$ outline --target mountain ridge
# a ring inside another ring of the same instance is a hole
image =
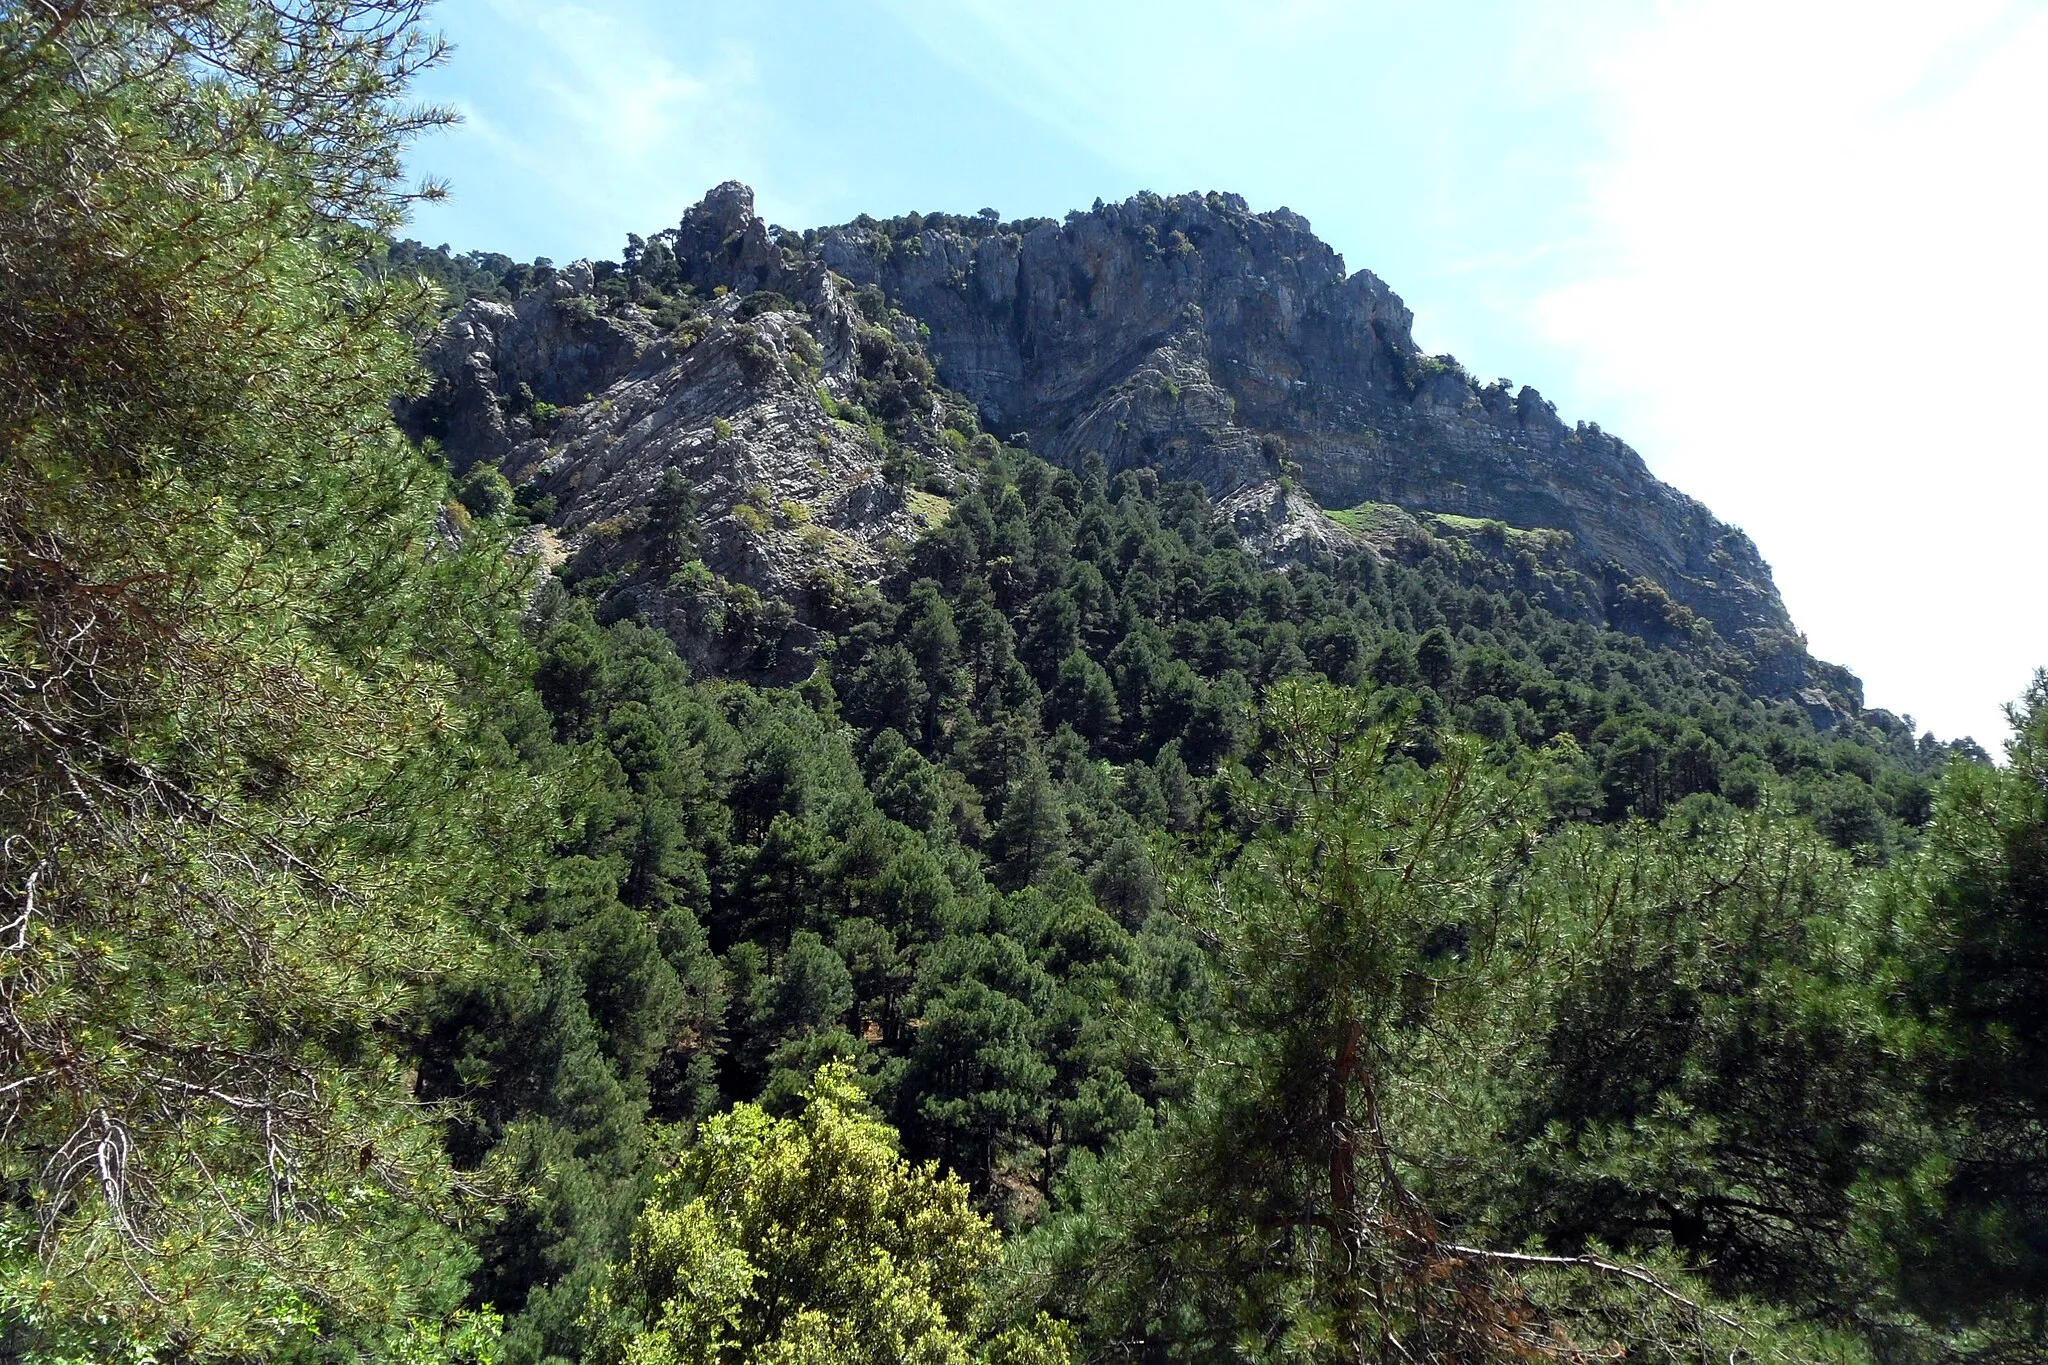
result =
[[[1568,427],[1533,386],[1477,385],[1451,358],[1426,356],[1412,339],[1412,310],[1370,269],[1346,273],[1342,256],[1315,237],[1306,219],[1284,208],[1257,215],[1235,194],[1142,195],[1016,234],[993,227],[976,240],[952,224],[918,230],[915,247],[853,226],[822,233],[817,255],[856,283],[878,282],[903,309],[932,327],[931,353],[941,379],[976,400],[1000,428],[1028,430],[1040,455],[1071,465],[1090,449],[1102,450],[1112,471],[1144,462],[1197,478],[1219,497],[1296,465],[1302,483],[1327,507],[1375,501],[1571,532],[1592,560],[1613,559],[1631,574],[1651,579],[1727,634],[1792,628],[1763,560],[1745,536],[1651,474],[1636,451],[1587,422]],[[1629,499],[1628,512],[1651,524],[1632,528],[1601,495]]]
[[[800,672],[816,559],[868,581],[887,571],[885,543],[916,537],[911,482],[940,498],[969,474],[968,442],[986,428],[1071,468],[1098,454],[1110,474],[1139,467],[1201,483],[1266,558],[1358,548],[1396,550],[1328,512],[1377,503],[1419,514],[1406,524],[1480,537],[1517,563],[1539,542],[1505,532],[1541,532],[1546,561],[1521,572],[1573,574],[1580,615],[1667,643],[1690,640],[1715,651],[1755,694],[1797,701],[1822,725],[1862,712],[1861,684],[1847,670],[1811,659],[1753,542],[1693,498],[1655,478],[1636,451],[1592,422],[1566,426],[1536,388],[1477,383],[1455,359],[1421,352],[1406,303],[1371,270],[1353,270],[1290,209],[1254,213],[1236,194],[1139,195],[1053,221],[915,214],[793,233],[762,220],[744,184],[716,186],[670,230],[629,242],[625,264],[573,262],[509,304],[472,300],[449,319],[426,353],[434,390],[400,409],[410,432],[440,437],[458,470],[484,460],[557,499],[573,549],[623,571],[634,561],[633,521],[665,469],[677,468],[705,493],[708,562],[721,574],[798,605],[787,669]],[[592,527],[625,532],[612,547],[592,544]],[[659,603],[660,584],[641,583],[640,608]]]

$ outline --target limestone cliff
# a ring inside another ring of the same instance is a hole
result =
[[[1636,451],[1592,424],[1566,425],[1535,389],[1475,384],[1454,361],[1420,354],[1411,336],[1411,312],[1371,271],[1346,272],[1343,260],[1288,209],[1255,214],[1234,194],[1146,195],[1019,231],[972,219],[905,233],[852,225],[824,233],[814,252],[847,279],[880,284],[894,303],[930,328],[930,354],[943,381],[972,398],[996,431],[1028,433],[1034,450],[1060,463],[1100,450],[1113,470],[1143,463],[1204,482],[1218,497],[1289,471],[1326,508],[1371,501],[1571,533],[1583,567],[1616,590],[1645,579],[1731,637],[1791,629],[1767,567],[1747,537],[1651,475]]]
[[[895,549],[915,539],[947,505],[931,488],[951,489],[965,445],[943,439],[945,412],[936,393],[891,371],[918,362],[914,341],[889,330],[890,316],[864,317],[825,265],[771,245],[743,187],[727,186],[693,211],[673,240],[684,277],[710,280],[682,325],[669,330],[631,303],[605,297],[590,262],[575,262],[510,304],[473,300],[447,319],[424,353],[433,386],[424,398],[400,405],[400,421],[416,436],[440,440],[457,472],[486,461],[550,502],[550,535],[586,574],[611,574],[615,600],[667,629],[698,664],[786,682],[808,673],[814,628],[849,585],[881,578]],[[715,587],[677,576],[648,545],[648,509],[671,470],[690,484],[702,529],[695,550],[718,578]],[[886,424],[851,400],[880,376],[902,409]],[[921,470],[918,487],[888,466],[892,456]],[[734,612],[760,617],[748,631],[730,629]]]
[[[555,528],[587,569],[614,570],[635,608],[687,639],[703,595],[650,562],[642,532],[653,491],[672,469],[698,489],[707,565],[766,600],[772,639],[751,667],[800,674],[811,629],[846,583],[877,578],[965,477],[980,426],[1070,466],[1100,452],[1111,471],[1142,466],[1207,485],[1252,547],[1270,561],[1357,547],[1399,552],[1355,506],[1401,507],[1414,534],[1470,534],[1475,518],[1504,524],[1572,579],[1577,613],[1661,639],[1692,635],[1756,692],[1854,712],[1862,702],[1853,676],[1809,659],[1753,543],[1698,502],[1654,478],[1635,451],[1594,424],[1567,425],[1534,388],[1476,384],[1456,361],[1419,352],[1403,301],[1370,271],[1354,272],[1290,210],[1254,213],[1234,194],[1143,195],[1054,221],[1002,224],[994,214],[857,222],[798,234],[766,225],[744,185],[723,184],[620,267],[576,262],[509,304],[471,302],[449,319],[427,351],[435,389],[400,412],[410,430],[442,440],[458,470],[483,459],[556,502]]]

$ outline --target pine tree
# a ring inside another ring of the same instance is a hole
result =
[[[1677,1272],[1609,1261],[1596,1254],[1487,1245],[1484,1227],[1460,1226],[1432,1196],[1500,1172],[1511,1152],[1483,1127],[1498,1110],[1494,1086],[1542,1000],[1546,969],[1568,935],[1556,905],[1528,890],[1536,812],[1527,783],[1485,766],[1474,743],[1451,738],[1426,772],[1397,754],[1387,728],[1370,729],[1354,694],[1290,680],[1274,688],[1265,717],[1270,769],[1237,785],[1231,801],[1251,831],[1241,852],[1183,876],[1177,906],[1210,950],[1215,1016],[1171,1019],[1167,1028],[1192,1030],[1183,1100],[1157,1131],[1132,1133],[1111,1160],[1082,1174],[1063,1213],[1026,1244],[1026,1273],[1064,1288],[1053,1296],[1102,1342],[1173,1358],[1228,1339],[1239,1352],[1331,1361],[1594,1359],[1621,1338],[1649,1360],[1694,1359],[1704,1343],[1777,1360],[1844,1348],[1778,1333],[1768,1314],[1739,1318],[1703,1302]]]
[[[464,1254],[434,1223],[450,1184],[435,1132],[410,1103],[390,1042],[423,984],[470,952],[466,926],[518,881],[534,835],[516,779],[483,757],[470,706],[501,694],[499,663],[517,666],[516,587],[491,527],[442,512],[446,478],[395,434],[388,402],[415,381],[411,345],[431,296],[417,281],[373,281],[354,267],[405,204],[394,177],[402,144],[441,115],[403,102],[407,81],[441,52],[403,0],[253,6],[216,0],[0,8],[0,460],[0,903],[1,1180],[0,1350],[214,1359],[289,1349],[319,1335],[390,1335],[459,1303]]]
[[[696,553],[698,534],[698,503],[694,487],[680,469],[671,466],[665,470],[649,504],[647,530],[649,550],[656,564],[670,571],[679,568]]]
[[[1920,1054],[1920,1078],[1944,1140],[1943,1179],[1890,1227],[1907,1296],[1938,1322],[1975,1326],[2021,1352],[2038,1352],[2048,1337],[2048,1141],[2041,1119],[2048,1102],[2048,671],[2043,671],[2009,713],[2013,729],[2003,770],[1957,761],[1939,785],[1924,856],[1896,875],[1890,888],[1897,946],[1916,1015],[1931,1027]]]
[[[1066,862],[1066,826],[1064,806],[1041,757],[1034,752],[1011,788],[992,837],[1008,884],[1014,887],[1033,884]]]

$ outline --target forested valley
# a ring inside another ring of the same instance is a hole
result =
[[[409,80],[442,54],[407,0],[0,4],[0,441],[0,1361],[628,1363],[1561,1360],[1997,1362],[2048,1358],[2048,676],[2015,701],[2001,763],[1876,710],[1829,720],[1752,684],[1739,653],[1700,628],[1629,630],[1578,608],[1584,585],[1513,527],[1445,525],[1396,556],[1361,547],[1264,562],[1201,485],[1091,456],[1066,468],[994,435],[902,346],[875,342],[860,391],[897,484],[930,476],[927,526],[874,577],[820,575],[801,607],[819,638],[791,681],[771,602],[706,567],[704,511],[680,474],[651,491],[627,551],[541,560],[552,498],[400,432],[392,401],[424,390],[419,348],[457,301],[544,285],[548,268],[403,243],[402,147],[444,116],[406,103]],[[613,300],[686,330],[709,302],[667,283],[642,243]],[[695,668],[633,583],[694,594]],[[958,455],[952,475],[919,470],[923,437]]]

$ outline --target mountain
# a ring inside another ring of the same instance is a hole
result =
[[[435,387],[400,413],[412,434],[438,438],[458,471],[485,461],[552,500],[564,551],[622,572],[638,606],[687,641],[690,614],[643,565],[639,520],[669,468],[693,485],[708,530],[702,558],[722,577],[792,606],[767,675],[801,677],[828,581],[878,579],[898,546],[936,522],[969,472],[968,439],[986,429],[1070,469],[1099,454],[1109,474],[1136,467],[1202,483],[1267,560],[1363,548],[1386,555],[1448,535],[1504,555],[1559,613],[1704,651],[1755,695],[1798,700],[1821,723],[1862,711],[1857,679],[1809,657],[1754,544],[1698,502],[1655,478],[1633,448],[1591,423],[1567,425],[1535,388],[1477,383],[1453,357],[1424,355],[1412,338],[1410,309],[1371,271],[1354,272],[1290,210],[1252,213],[1235,194],[1142,195],[1053,222],[920,214],[795,233],[765,223],[745,186],[728,181],[689,210],[676,228],[629,246],[626,263],[536,264],[507,301],[472,298],[449,318],[426,352]]]
[[[1747,538],[1651,475],[1635,451],[1591,424],[1568,427],[1534,388],[1477,384],[1452,358],[1422,355],[1412,338],[1410,309],[1370,270],[1347,274],[1343,260],[1288,209],[1254,215],[1236,194],[1145,195],[1018,232],[982,219],[922,225],[900,235],[860,224],[823,233],[815,254],[855,283],[880,283],[894,303],[931,328],[930,350],[941,379],[974,400],[995,429],[1028,433],[1035,452],[1067,465],[1098,449],[1114,469],[1156,463],[1164,474],[1198,479],[1218,497],[1274,478],[1288,464],[1321,504],[1338,509],[1369,501],[1572,533],[1583,565],[1622,584],[1630,576],[1651,580],[1729,637],[1791,628],[1766,566]]]
[[[1404,307],[1282,214],[1220,196],[1139,199],[1052,224],[936,214],[784,233],[729,184],[614,262],[533,262],[396,241],[406,136],[436,122],[403,88],[439,52],[413,5],[107,4],[0,8],[0,356],[14,402],[0,426],[0,1188],[0,1360],[624,1365],[628,1362],[1635,1361],[1990,1365],[2042,1359],[2048,1231],[2040,1116],[2048,1107],[2048,672],[2015,705],[2006,767],[1860,705],[1853,677],[1807,658],[1748,543],[1648,475],[1626,447],[1414,348]]]

